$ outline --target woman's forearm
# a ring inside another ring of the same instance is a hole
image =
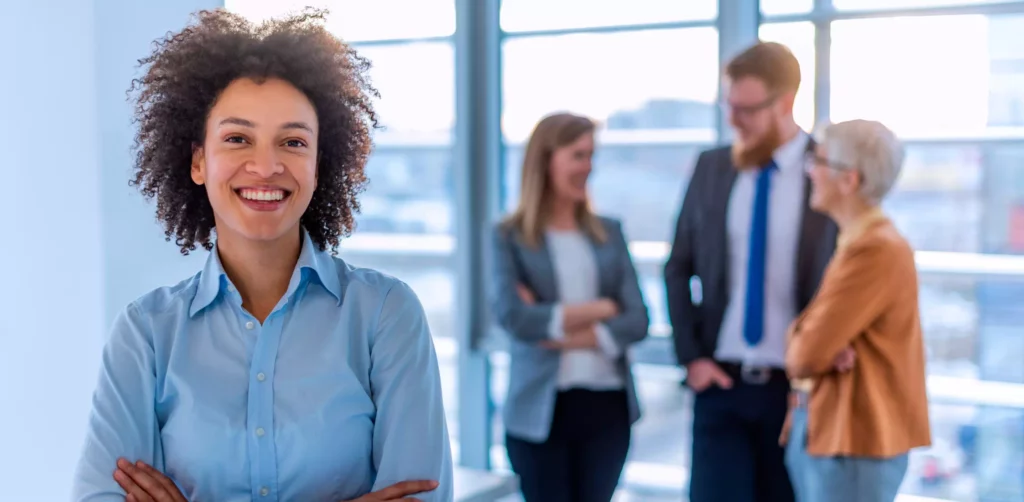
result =
[[[562,305],[563,323],[563,331],[568,332],[582,329],[610,318],[618,314],[618,308],[614,301],[604,298],[582,303]]]

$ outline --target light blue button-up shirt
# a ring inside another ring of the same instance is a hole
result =
[[[175,286],[157,289],[129,305],[117,318],[104,352],[84,449],[76,472],[72,500],[79,502],[124,501],[124,493],[112,477],[118,457],[147,462],[173,479],[190,501],[294,501],[331,502],[349,500],[405,480],[437,480],[441,485],[434,492],[416,496],[426,502],[453,500],[451,454],[443,407],[437,358],[421,303],[407,284],[375,271],[353,267],[317,249],[305,233],[300,256],[286,293],[263,324],[242,308],[242,299],[226,275],[216,252],[211,253],[203,271]]]

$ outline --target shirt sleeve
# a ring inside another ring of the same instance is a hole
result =
[[[520,279],[515,256],[513,238],[508,230],[498,224],[493,233],[493,243],[491,247],[493,254],[488,293],[490,306],[498,325],[514,338],[527,343],[541,342],[548,338],[548,328],[551,324],[553,305],[549,303],[527,304],[518,295],[516,289]]]
[[[894,265],[897,261],[888,249],[881,246],[873,246],[848,251],[841,261],[835,261],[825,273],[820,291],[791,329],[786,355],[786,368],[792,378],[807,378],[830,372],[836,356],[881,316],[891,301],[893,290],[900,290],[900,285],[894,283]]]
[[[564,312],[561,304],[558,304],[553,307],[551,320],[548,327],[548,335],[550,339],[557,340],[561,340],[565,338],[564,323]]]
[[[371,491],[377,491],[402,481],[419,480],[436,480],[440,484],[434,491],[414,496],[424,502],[451,502],[454,496],[452,458],[442,396],[442,389],[436,352],[421,303],[408,285],[397,281],[386,295],[370,348],[371,355],[370,386],[376,409],[373,436],[373,462],[378,475]]]
[[[93,397],[92,408],[88,423],[85,442],[74,476],[71,500],[77,502],[124,502],[125,493],[113,478],[117,460],[122,457],[134,462],[140,460],[163,472],[163,454],[155,410],[155,389],[156,377],[154,349],[150,332],[136,306],[132,303],[115,319],[110,337],[103,350],[100,374]]]
[[[615,299],[619,307],[620,314],[604,321],[604,325],[607,333],[618,348],[618,353],[632,345],[639,342],[648,336],[650,320],[647,306],[643,297],[635,267],[632,261],[627,240],[622,231],[620,223],[615,223],[614,228],[614,237],[620,252],[623,273]],[[599,340],[602,335],[598,334]]]
[[[595,332],[599,349],[608,359],[615,360],[620,356],[621,350],[608,327],[604,323],[600,323],[595,326]]]

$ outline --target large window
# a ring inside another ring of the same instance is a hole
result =
[[[255,22],[259,22],[285,14],[297,12],[307,7],[322,8],[330,11],[329,29],[349,42],[383,41],[449,37],[455,32],[455,5],[454,0],[239,0],[224,0],[225,9],[238,13]]]
[[[973,5],[991,3],[1004,3],[999,0],[833,0],[833,4],[837,10],[860,10],[864,11],[868,10],[891,9],[914,8],[925,8],[949,6],[956,6]]]
[[[508,33],[554,30],[565,30],[647,24],[658,24],[691,21],[712,21],[717,12],[717,0],[689,0],[682,2],[675,0],[636,0],[628,2],[608,2],[598,6],[591,0],[502,0],[500,22],[502,30]]]
[[[760,9],[763,14],[770,15],[801,14],[809,13],[814,7],[815,0],[760,0]]]
[[[794,113],[797,123],[804,129],[809,131],[814,127],[815,115],[815,105],[814,101],[816,88],[815,75],[816,70],[814,45],[815,39],[815,29],[813,23],[806,21],[766,24],[760,26],[759,35],[762,40],[776,42],[786,45],[793,53],[800,65],[801,75],[801,82],[794,107]]]
[[[682,181],[686,179],[695,153],[693,145],[710,145],[715,139],[715,101],[717,84],[717,35],[713,28],[686,29],[510,38],[504,44],[503,129],[506,139],[507,152],[504,182],[505,199],[510,209],[517,198],[522,146],[537,121],[550,112],[567,110],[587,115],[602,123],[592,185],[597,208],[623,219],[630,239],[665,241],[669,236]],[[709,50],[681,52],[674,65],[668,65],[650,49],[654,47],[705,47]]]
[[[839,121],[857,117],[879,119],[904,136],[917,137],[970,137],[986,133],[991,125],[988,120],[990,113],[991,47],[1007,48],[1017,42],[1020,33],[1012,33],[1015,24],[1018,31],[1024,24],[1017,18],[991,18],[979,15],[965,15],[841,20],[833,22],[831,29],[831,84],[830,107],[833,120]]]

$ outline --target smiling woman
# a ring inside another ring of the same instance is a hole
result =
[[[224,10],[198,13],[190,26],[157,43],[155,53],[142,60],[147,73],[134,83],[137,122],[135,183],[146,197],[156,199],[158,217],[185,255],[199,246],[211,251],[204,270],[172,287],[158,289],[131,303],[116,319],[104,354],[86,441],[75,478],[74,501],[290,500],[345,501],[390,501],[413,495],[424,501],[452,501],[452,465],[437,359],[421,304],[407,284],[375,271],[353,267],[329,254],[352,228],[376,117],[369,100],[375,93],[364,76],[369,64],[323,28],[323,13],[314,11],[256,26]]]
[[[320,182],[318,191],[304,193],[304,203],[293,202],[291,208],[300,208],[304,228],[318,247],[337,246],[339,237],[353,229],[353,213],[359,209],[356,197],[366,180],[363,170],[370,147],[369,129],[377,123],[370,101],[377,93],[365,80],[369,63],[322,27],[323,12],[276,21],[257,28],[238,16],[221,11],[199,13],[196,24],[165,40],[161,48],[142,61],[149,71],[132,85],[136,92],[137,152],[135,181],[145,196],[157,199],[158,218],[164,222],[168,237],[173,236],[185,255],[199,244],[210,250],[215,205],[226,201],[216,191],[228,185],[204,188],[202,177],[206,161],[260,170],[259,162],[269,161],[271,170],[293,163],[303,169],[289,169],[292,176],[308,172],[305,189],[312,189],[315,177]],[[273,148],[255,142],[257,134]],[[182,169],[181,165],[192,165],[192,172]]]

